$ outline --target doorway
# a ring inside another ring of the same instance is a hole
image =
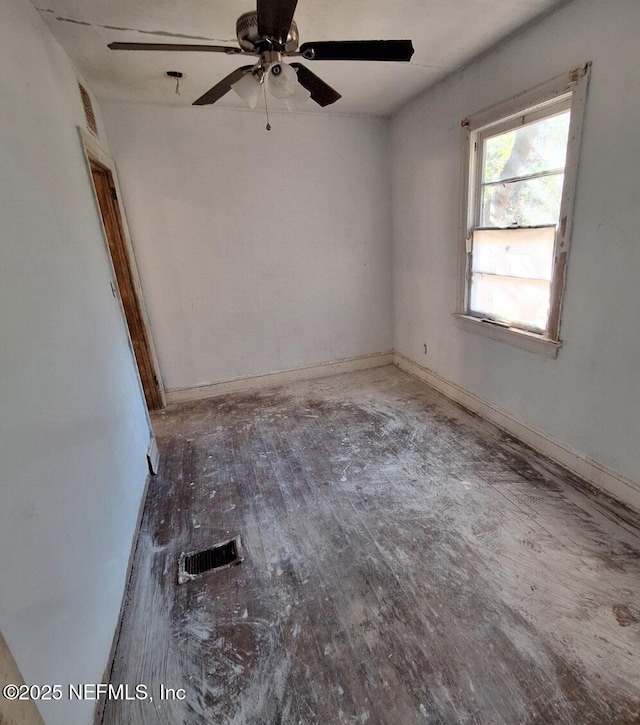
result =
[[[89,165],[114,271],[115,278],[133,349],[148,410],[156,410],[165,407],[163,391],[157,370],[155,355],[143,312],[142,302],[135,284],[135,268],[130,257],[126,242],[125,232],[119,207],[116,186],[111,169],[94,158],[89,154]]]

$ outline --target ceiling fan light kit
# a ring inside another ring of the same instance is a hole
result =
[[[408,62],[414,51],[411,40],[366,40],[306,42],[299,46],[299,31],[293,17],[298,0],[257,0],[257,10],[244,13],[236,21],[236,33],[239,47],[204,45],[113,42],[108,47],[114,50],[133,50],[190,52],[197,51],[221,53],[231,55],[254,56],[255,63],[237,68],[195,101],[193,105],[212,105],[232,89],[251,108],[256,109],[262,92],[267,103],[267,92],[276,98],[284,99],[288,110],[301,110],[309,99],[322,107],[328,106],[342,98],[339,93],[300,62],[286,63],[283,58],[296,57],[311,61],[385,61]]]

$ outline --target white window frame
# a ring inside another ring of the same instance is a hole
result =
[[[560,325],[568,255],[571,236],[573,210],[585,103],[591,63],[582,67],[561,75],[532,89],[470,116],[462,121],[463,137],[463,154],[461,212],[461,234],[457,308],[454,317],[460,328],[554,358],[560,346]],[[485,137],[513,127],[514,120],[521,118],[523,123],[547,115],[551,106],[561,112],[563,102],[571,112],[559,222],[556,229],[548,325],[544,333],[537,333],[477,316],[470,312],[471,259],[473,230],[478,227],[480,208],[480,183],[482,142]]]

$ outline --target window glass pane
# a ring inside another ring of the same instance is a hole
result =
[[[559,219],[564,174],[556,174],[522,181],[505,183],[498,182],[482,186],[480,226],[495,226],[504,227],[513,225],[522,226],[545,225],[556,224]]]
[[[470,301],[471,312],[497,320],[543,332],[546,328],[549,310],[550,292],[550,283],[545,281],[536,281],[474,273],[472,277]]]
[[[473,230],[472,272],[544,280],[548,282],[552,279],[555,226],[534,229]]]
[[[560,114],[518,127],[510,131],[484,139],[483,182],[490,182],[529,175],[547,171],[564,169],[570,117],[570,110]]]

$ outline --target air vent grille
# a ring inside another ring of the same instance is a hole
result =
[[[208,549],[193,553],[181,554],[179,561],[178,582],[183,583],[192,579],[208,571],[226,568],[240,563],[243,559],[240,537],[222,543]]]
[[[90,96],[87,90],[80,84],[78,83],[88,129],[97,137],[98,133],[96,120]]]

